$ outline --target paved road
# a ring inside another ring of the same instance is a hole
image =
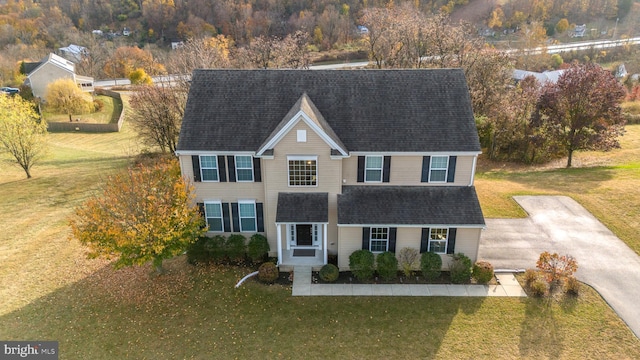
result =
[[[594,287],[629,326],[636,336],[640,337],[640,306],[638,302],[640,298],[640,257],[579,204],[570,198],[562,196],[516,196],[515,199],[530,216],[525,219],[487,219],[487,229],[483,232],[480,245],[479,258],[491,262],[495,268],[534,268],[540,253],[546,251],[572,255],[576,258],[579,268],[576,275],[578,279]]]

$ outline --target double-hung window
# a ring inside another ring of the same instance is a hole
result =
[[[223,223],[223,216],[221,204],[220,202],[207,202],[204,204],[205,212],[205,217],[210,231],[217,232],[224,232]]]
[[[289,186],[317,186],[317,157],[312,157],[290,156],[288,159],[289,181]]]
[[[365,161],[365,182],[382,182],[383,175],[383,156],[366,156]]]
[[[429,240],[428,251],[440,254],[446,254],[447,250],[448,230],[447,228],[431,228],[430,231]]]
[[[257,231],[256,213],[256,209],[255,202],[251,201],[246,201],[240,202],[239,200],[238,204],[239,214],[239,223],[241,232],[253,232]]]
[[[384,252],[388,250],[389,238],[389,228],[370,228],[370,246],[369,248],[371,252]]]
[[[251,156],[235,156],[236,179],[240,182],[253,182],[253,161]]]
[[[218,171],[217,156],[208,156],[200,155],[200,161],[201,177],[202,181],[219,181]]]
[[[430,169],[429,182],[447,182],[447,173],[449,156],[432,156],[431,158]]]

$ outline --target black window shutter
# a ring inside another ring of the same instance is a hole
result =
[[[230,232],[232,231],[231,227],[230,218],[229,203],[222,203],[223,221],[223,227],[224,225],[223,231],[226,232]]]
[[[364,182],[365,162],[365,156],[358,156],[357,182]]]
[[[370,228],[368,227],[363,227],[362,230],[362,249],[364,250],[368,250],[370,249],[369,244],[370,246]]]
[[[389,228],[389,238],[388,251],[391,252],[395,253],[396,249],[396,239],[397,229],[398,228],[393,227]]]
[[[261,159],[259,158],[253,158],[254,182],[261,182]]]
[[[229,182],[236,182],[235,167],[235,160],[234,156],[227,156],[229,175]]]
[[[205,208],[204,203],[197,203],[197,204],[199,211],[204,219],[203,228],[207,226],[206,216],[205,212]]]
[[[421,182],[428,182],[429,180],[430,160],[430,156],[423,156],[422,173],[421,178]]]
[[[449,228],[448,233],[447,253],[448,254],[454,254],[455,250],[456,232],[457,228]]]
[[[226,165],[225,158],[222,154],[217,157],[218,164],[219,180],[221,182],[225,182],[227,181],[226,176]]]
[[[201,182],[201,176],[200,167],[199,156],[197,155],[192,155],[192,162],[194,177],[194,181],[197,182]]]
[[[430,233],[430,229],[428,228],[422,228],[421,236],[420,249],[420,253],[423,253],[428,251],[428,244]]]
[[[239,213],[238,207],[238,203],[231,203],[233,227],[232,231],[235,232],[240,232]]]
[[[390,180],[390,168],[391,156],[384,156],[383,161],[383,177],[382,181],[385,182],[389,182]]]
[[[455,178],[455,172],[457,156],[451,156],[449,157],[448,172],[447,179],[447,183],[451,183],[454,182]]]
[[[257,225],[257,231],[260,232],[264,232],[264,222],[263,207],[263,203],[256,203],[256,207]]]

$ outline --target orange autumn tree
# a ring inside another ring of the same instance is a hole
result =
[[[150,165],[137,165],[123,172],[110,177],[101,196],[94,196],[76,209],[70,221],[73,236],[90,249],[89,258],[103,257],[115,260],[113,265],[117,268],[134,265],[141,265],[151,261],[157,272],[162,273],[162,261],[184,252],[189,245],[205,232],[204,222],[193,199],[192,186],[181,176],[178,163],[174,160],[160,160]]]

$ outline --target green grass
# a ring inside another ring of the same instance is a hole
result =
[[[123,105],[121,101],[112,97],[101,95],[95,96],[95,97],[95,98],[102,101],[104,105],[103,109],[97,112],[86,114],[76,114],[72,115],[73,120],[80,119],[80,122],[87,123],[98,123],[105,124],[117,122]],[[69,118],[68,114],[62,114],[51,112],[45,109],[42,113],[47,122],[67,122]]]
[[[109,174],[123,169],[140,150],[135,136],[126,122],[122,132],[105,134],[55,133],[50,136],[51,156],[33,169],[33,178],[28,180],[18,167],[0,163],[0,216],[3,230],[0,234],[0,340],[46,339],[60,341],[60,359],[291,358],[439,358],[446,359],[457,358],[640,358],[640,342],[597,294],[588,288],[578,300],[563,300],[550,303],[534,299],[484,298],[291,297],[290,288],[266,286],[250,281],[237,290],[234,285],[249,269],[192,267],[181,257],[167,262],[168,273],[160,277],[152,276],[149,266],[114,271],[104,260],[88,260],[77,241],[70,240],[67,219],[73,209],[98,190]],[[532,169],[516,172],[485,167],[479,175],[478,186],[485,212],[522,216],[521,210],[507,198],[509,193],[561,193],[605,200],[596,216],[607,219],[615,204],[614,197],[624,204],[614,206],[633,211],[638,162],[630,161],[640,146],[634,148],[592,157],[604,163],[593,169]],[[640,126],[630,130],[626,141],[640,141]],[[488,194],[494,194],[495,201],[486,200]]]

